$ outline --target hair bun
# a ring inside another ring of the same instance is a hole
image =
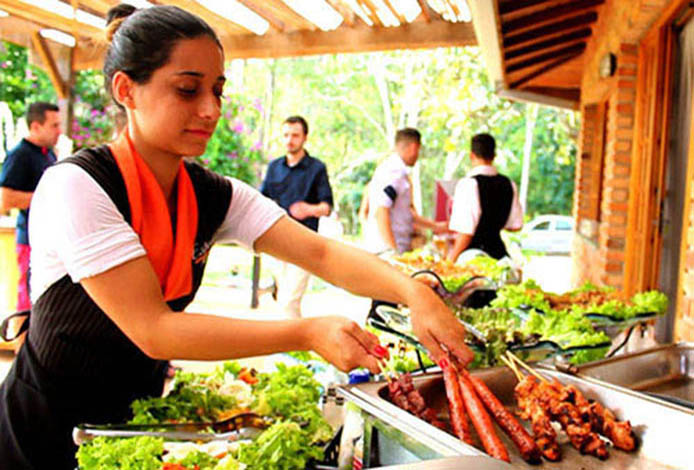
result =
[[[123,21],[138,9],[132,5],[126,3],[122,3],[109,9],[106,16],[106,22],[107,26],[105,32],[107,41],[110,43],[112,41],[113,37]]]

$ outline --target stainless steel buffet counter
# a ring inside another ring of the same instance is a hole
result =
[[[567,443],[562,445],[563,459],[559,462],[545,462],[538,466],[532,466],[522,460],[510,440],[497,428],[499,434],[509,450],[511,465],[490,458],[479,448],[467,445],[455,437],[398,408],[388,400],[387,386],[384,381],[339,387],[338,392],[360,409],[364,418],[363,455],[363,468],[376,468],[381,466],[423,463],[421,467],[416,466],[390,467],[411,470],[419,468],[447,468],[474,469],[478,468],[519,469],[541,468],[561,470],[600,469],[647,470],[694,468],[694,447],[691,443],[694,415],[686,408],[668,403],[631,390],[609,384],[587,377],[577,377],[542,367],[541,372],[549,378],[556,378],[563,384],[576,386],[589,399],[596,399],[615,413],[618,418],[630,421],[640,442],[638,449],[630,454],[611,447],[609,459],[602,461],[590,456],[582,455]],[[493,368],[474,371],[509,409],[515,409],[513,390],[518,381],[508,368]],[[440,373],[413,376],[414,386],[420,391],[428,405],[442,416],[447,417],[447,405],[443,381]],[[433,460],[453,456],[440,464]],[[468,457],[478,457],[472,463]]]

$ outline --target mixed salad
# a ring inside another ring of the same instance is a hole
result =
[[[171,392],[167,396],[134,401],[132,405],[133,417],[130,423],[153,424],[176,422],[203,422],[219,420],[246,411],[255,412],[273,423],[251,442],[212,442],[204,444],[166,442],[162,439],[146,436],[130,438],[96,438],[80,446],[77,455],[80,470],[234,470],[238,469],[259,470],[280,470],[303,469],[311,459],[320,460],[323,455],[323,444],[333,438],[333,431],[318,407],[320,385],[306,367],[278,364],[275,373],[258,373],[242,368],[237,362],[228,362],[211,373],[193,373],[177,372]]]

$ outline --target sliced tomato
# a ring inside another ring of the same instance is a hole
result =
[[[187,467],[186,467],[179,463],[165,462],[164,464],[163,462],[162,470],[188,470]]]
[[[238,378],[243,381],[251,385],[258,383],[258,379],[250,370],[246,369],[242,369],[239,373]]]

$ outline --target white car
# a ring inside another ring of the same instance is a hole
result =
[[[521,234],[521,246],[524,250],[528,250],[547,253],[567,254],[571,251],[574,234],[575,223],[573,217],[558,215],[541,215],[526,223]]]

